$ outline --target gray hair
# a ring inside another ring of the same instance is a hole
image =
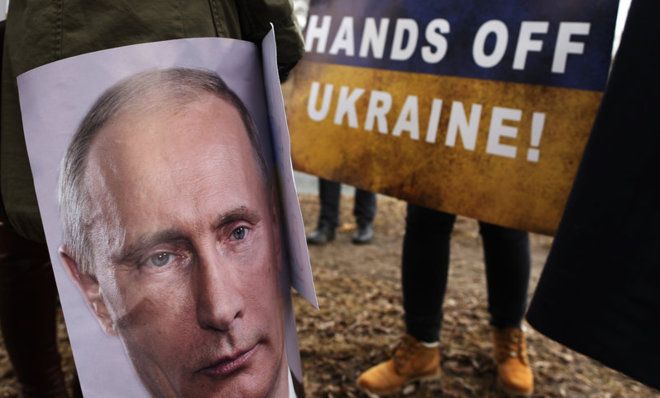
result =
[[[196,69],[174,68],[163,70],[153,70],[137,74],[119,82],[104,92],[90,109],[80,124],[67,150],[61,166],[58,197],[63,228],[63,244],[77,263],[80,271],[90,275],[94,270],[94,250],[91,230],[94,222],[91,206],[92,200],[90,191],[86,184],[86,170],[87,160],[91,145],[101,129],[124,112],[130,112],[145,106],[160,107],[167,105],[183,106],[200,99],[207,93],[226,101],[237,109],[246,128],[260,170],[268,189],[272,188],[265,156],[259,140],[257,129],[245,105],[215,72]],[[151,103],[145,99],[156,97]]]

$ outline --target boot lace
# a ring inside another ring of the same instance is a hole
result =
[[[498,363],[504,362],[507,358],[516,357],[525,364],[527,364],[527,355],[524,335],[520,329],[511,328],[513,329],[507,329],[495,332],[495,356]]]
[[[417,352],[417,343],[411,336],[405,335],[399,342],[396,346],[393,351],[392,358],[397,369],[400,369],[406,366],[411,360]]]

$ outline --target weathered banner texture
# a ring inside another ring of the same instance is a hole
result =
[[[549,1],[433,1],[336,0],[313,2],[305,32],[306,56],[296,70],[287,100],[295,169],[404,199],[417,204],[510,227],[551,234],[555,232],[601,98],[608,74],[617,4],[615,0],[576,2],[571,0]]]

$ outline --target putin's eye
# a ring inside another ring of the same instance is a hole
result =
[[[231,232],[231,239],[234,240],[244,240],[248,232],[248,230],[245,226],[241,226],[236,228]]]
[[[167,265],[173,260],[174,256],[172,253],[164,252],[160,252],[150,257],[149,256],[148,263],[151,265],[158,267],[163,267]]]

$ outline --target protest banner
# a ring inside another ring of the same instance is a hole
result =
[[[292,379],[302,380],[290,287],[317,306],[299,205],[295,192],[283,104],[278,78],[274,34],[271,30],[259,48],[251,42],[216,38],[182,39],[114,48],[56,61],[19,75],[18,82],[26,143],[50,255],[83,392],[88,396],[221,396],[226,395],[295,397]]]
[[[313,1],[305,31],[306,55],[298,66],[286,100],[295,169],[403,199],[409,202],[510,227],[550,234],[556,229],[599,104],[608,74],[617,3],[613,0],[577,3],[570,1],[525,2],[509,0],[487,2],[467,1]]]

